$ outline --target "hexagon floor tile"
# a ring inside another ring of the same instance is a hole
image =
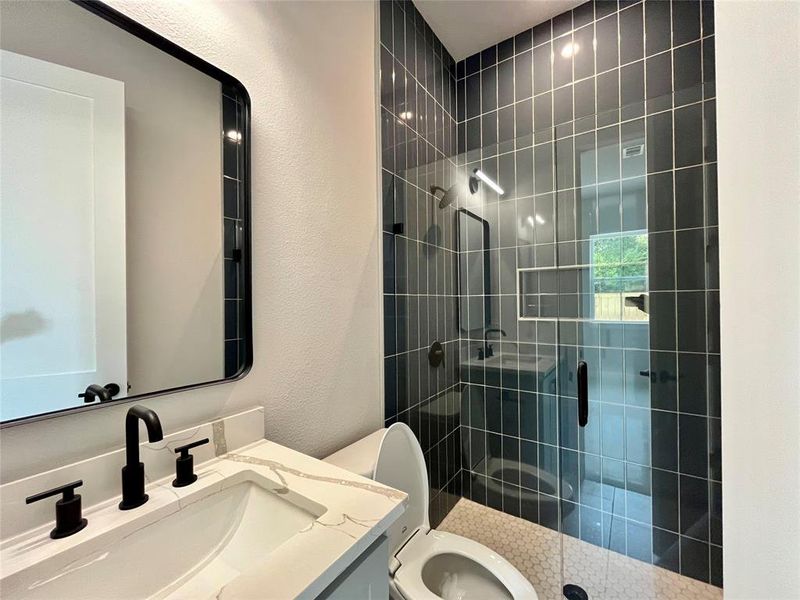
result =
[[[567,582],[578,584],[586,590],[591,600],[722,600],[723,594],[721,589],[602,548],[467,500],[460,499],[438,528],[482,543],[509,560],[534,586],[541,600],[563,600],[562,590],[561,556],[564,555],[564,577]]]

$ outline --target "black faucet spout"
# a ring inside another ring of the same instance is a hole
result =
[[[122,469],[122,500],[119,505],[120,510],[128,510],[142,505],[148,500],[148,496],[145,492],[145,476],[144,463],[139,460],[139,420],[144,421],[148,435],[148,441],[151,443],[163,440],[163,433],[160,421],[156,413],[150,409],[137,405],[130,408],[126,416],[125,426],[126,438],[126,464]]]
[[[141,419],[145,424],[148,436],[148,441],[151,443],[163,440],[163,432],[160,420],[156,413],[152,410],[139,405],[131,407],[126,416],[125,424],[126,440],[126,462],[128,466],[139,462],[139,420]]]
[[[485,330],[484,337],[484,345],[479,359],[492,357],[494,354],[492,345],[488,341],[488,337],[490,333],[500,333],[504,337],[506,337],[506,333],[503,329],[497,328],[490,328]]]

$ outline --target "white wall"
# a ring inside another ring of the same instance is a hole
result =
[[[240,381],[142,402],[158,411],[166,432],[261,403],[264,407],[267,438],[319,457],[381,426],[381,344],[378,199],[376,125],[375,49],[376,7],[372,2],[230,2],[190,1],[132,2],[116,0],[110,4],[240,79],[252,97],[253,284],[255,361],[251,372]],[[122,445],[124,414],[130,405],[121,405],[4,430],[0,436],[0,468],[3,482]]]
[[[224,303],[222,241],[221,87],[219,82],[69,2],[25,2],[5,0],[0,5],[0,46],[14,52],[121,81],[125,84],[125,154],[127,298],[127,343],[128,377],[132,395],[183,386],[193,382],[221,379],[224,375]],[[119,381],[124,393],[126,382]]]
[[[716,3],[716,47],[721,314],[724,582],[726,600],[797,598],[800,593],[800,352],[800,88],[800,4],[794,0],[766,2],[739,2],[724,0]]]

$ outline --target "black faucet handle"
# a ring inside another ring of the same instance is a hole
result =
[[[180,453],[182,457],[189,456],[188,451],[192,449],[209,443],[209,438],[205,438],[182,446],[176,447],[174,451],[176,454]]]
[[[206,438],[175,448],[175,453],[180,455],[176,460],[176,477],[172,483],[173,487],[183,487],[189,485],[197,480],[197,476],[193,470],[193,456],[189,451],[194,448],[209,443],[209,439]]]
[[[30,504],[59,494],[63,494],[62,501],[66,501],[71,500],[75,497],[74,490],[83,485],[83,480],[78,480],[73,482],[59,486],[46,491],[35,494],[26,498],[26,504]]]
[[[88,523],[87,519],[82,518],[81,498],[80,494],[75,494],[75,489],[83,485],[83,480],[79,480],[27,497],[26,504],[30,504],[62,493],[62,498],[56,502],[56,526],[50,533],[50,538],[57,539],[72,535],[83,529]]]

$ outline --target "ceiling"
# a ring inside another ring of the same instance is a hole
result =
[[[414,0],[414,4],[455,60],[458,61],[581,4],[586,0]]]

